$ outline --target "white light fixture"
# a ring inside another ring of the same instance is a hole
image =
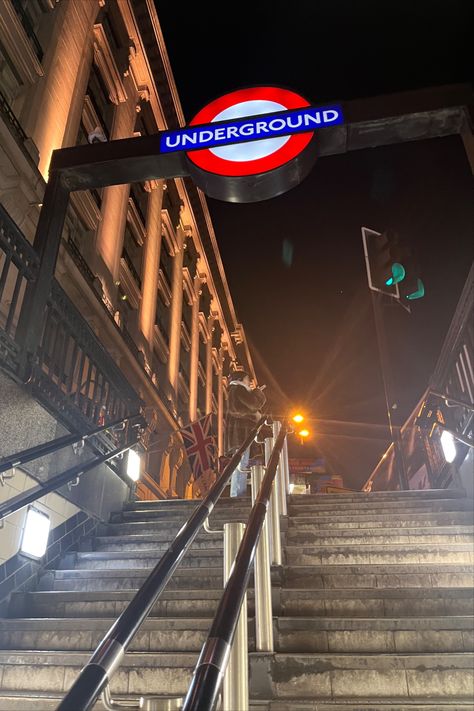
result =
[[[47,547],[51,521],[49,516],[36,508],[30,507],[27,512],[20,548],[20,553],[37,559],[41,558],[45,554]]]
[[[454,436],[447,430],[443,430],[442,434],[440,439],[443,451],[444,456],[447,463],[453,463],[457,453]]]
[[[138,481],[139,477],[140,477],[141,459],[139,455],[132,449],[128,449],[127,466],[127,474],[134,482]]]
[[[294,489],[294,485],[295,484],[291,483],[289,485],[289,493],[292,494]]]

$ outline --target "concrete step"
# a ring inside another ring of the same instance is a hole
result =
[[[269,700],[277,697],[280,701],[292,699],[325,700],[391,700],[401,704],[407,698],[411,702],[425,700],[431,703],[437,698],[449,701],[472,701],[474,654],[465,652],[441,654],[327,654],[253,653],[249,654],[250,670],[250,694],[253,699]],[[2,676],[2,693],[10,691],[66,691],[90,656],[85,652],[26,652],[12,651],[0,652],[0,672]],[[129,694],[153,693],[182,694],[187,690],[197,655],[180,653],[153,653],[127,653],[119,669],[112,678],[111,687],[112,693]]]
[[[400,703],[396,703],[370,700],[362,702],[358,700],[349,700],[342,702],[329,700],[313,702],[299,699],[292,699],[288,701],[256,700],[250,700],[249,711],[474,711],[474,704],[469,702],[457,701],[452,704],[445,700],[433,700],[433,703],[422,703],[408,699]],[[52,692],[39,692],[26,696],[20,692],[10,691],[0,695],[0,711],[56,711],[58,705],[63,696]],[[100,701],[93,707],[93,711],[106,711]],[[118,699],[125,701],[132,699],[132,696],[119,696]]]
[[[428,589],[412,588],[352,588],[327,591],[323,589],[281,589],[273,587],[273,611],[275,615],[295,616],[364,618],[399,617],[422,617],[456,615],[474,615],[474,589],[465,587],[455,588],[432,588]],[[132,590],[117,591],[42,591],[27,593],[17,593],[13,595],[9,612],[10,617],[22,617],[29,615],[36,617],[100,617],[104,618],[117,617],[136,593]],[[151,617],[213,617],[223,590],[165,589],[151,611]],[[253,588],[248,591],[248,603],[249,615],[253,615],[254,605]]]
[[[303,566],[286,566],[285,571],[285,586],[292,588],[328,588],[332,589],[349,588],[377,588],[416,587],[420,588],[453,587],[473,587],[474,581],[474,566],[457,564],[394,564],[388,565],[363,564],[359,565],[325,565]]]
[[[150,568],[137,567],[126,569],[81,569],[45,571],[40,578],[37,590],[71,590],[83,591],[118,590],[136,590],[143,584],[151,572]],[[212,568],[178,568],[166,587],[170,590],[181,590],[202,588],[204,590],[223,589],[223,575],[221,566]],[[272,569],[272,584],[280,586],[282,571],[277,569]],[[249,585],[253,585],[253,575],[251,574]]]
[[[56,651],[84,651],[93,652],[113,623],[112,619],[90,618],[22,618],[0,620],[0,649]],[[199,652],[207,636],[212,620],[208,618],[191,618],[150,618],[145,621],[135,636],[129,648],[129,652]],[[248,642],[253,645],[252,636]]]
[[[329,545],[293,546],[286,546],[286,558],[288,565],[332,565],[365,564],[388,565],[406,563],[418,563],[422,564],[431,563],[456,563],[465,564],[474,563],[474,547],[473,542],[467,543],[442,543],[436,544],[429,543],[421,544],[403,543],[373,545],[369,543],[357,546],[351,545],[333,546]]]
[[[339,653],[399,653],[464,652],[474,651],[474,617],[451,617],[390,619],[334,618],[329,619],[308,617],[274,618],[274,638],[275,650],[279,652],[314,653],[324,652]],[[114,622],[110,619],[78,618],[21,618],[0,620],[0,648],[4,650],[81,651],[93,651]],[[132,642],[129,651],[146,652],[199,652],[207,636],[211,623],[211,619],[187,618],[152,618],[145,621]],[[249,650],[254,651],[254,620],[249,619]]]
[[[61,562],[60,568],[82,570],[102,570],[132,568],[153,568],[163,555],[163,551],[136,549],[138,550],[128,550],[110,551],[74,552],[66,554]],[[211,549],[192,549],[188,551],[180,563],[180,568],[223,568],[223,549]]]
[[[473,667],[474,657],[471,653],[453,654],[409,654],[403,655],[381,654],[367,655],[297,654],[278,653],[273,656],[260,654],[251,655],[251,689],[253,698],[274,698],[278,695],[280,701],[287,699],[307,699],[313,701],[320,699],[347,700],[389,700],[400,703],[407,698],[410,702],[425,700],[432,702],[434,698],[445,699],[449,701],[472,701],[472,692],[474,681]]]
[[[350,515],[339,515],[335,513],[329,516],[304,516],[292,517],[288,522],[288,530],[313,531],[332,529],[349,529],[394,528],[433,527],[439,525],[473,525],[473,511],[460,511],[448,512],[430,512],[418,513],[388,514],[378,517],[372,514],[359,514],[354,512]]]
[[[338,530],[329,529],[303,530],[293,527],[287,532],[286,539],[289,546],[310,544],[319,545],[365,545],[394,544],[399,543],[404,545],[408,543],[416,544],[423,543],[474,543],[474,526],[470,525],[451,526],[424,526],[408,528],[373,528]]]
[[[155,511],[157,512],[182,511],[185,516],[190,516],[194,509],[197,509],[201,502],[191,499],[169,499],[165,501],[136,501],[126,504],[123,509],[125,511]],[[249,496],[241,496],[238,500],[227,498],[221,498],[214,507],[213,512],[235,510],[237,509],[250,511],[252,504]]]
[[[288,534],[303,532],[319,533],[336,530],[338,536],[340,530],[346,531],[355,530],[394,529],[435,528],[439,525],[444,526],[460,526],[473,525],[473,514],[469,511],[451,512],[412,514],[407,514],[402,517],[397,514],[388,515],[380,518],[375,518],[371,515],[353,513],[351,516],[338,516],[334,515],[321,517],[308,516],[281,519],[281,532],[288,530]],[[147,521],[131,521],[101,525],[98,532],[100,536],[155,534],[162,540],[172,540],[182,526],[183,521],[171,521],[165,522],[151,519]],[[213,528],[222,528],[222,521],[218,522],[212,521]],[[205,538],[206,533],[203,531],[198,534],[196,540],[200,537]]]
[[[328,501],[323,498],[319,501],[309,504],[290,504],[288,512],[290,516],[320,515],[331,511],[352,513],[355,509],[360,513],[367,511],[373,511],[381,514],[386,513],[403,512],[444,511],[473,510],[473,499],[449,498],[423,499],[406,499],[395,501],[390,500],[376,501],[372,500],[353,502],[342,499],[338,501]]]
[[[12,596],[9,611],[10,617],[22,617],[28,614],[37,617],[115,618],[120,614],[135,595],[135,590],[58,591],[46,590],[28,593],[17,593]],[[166,588],[151,610],[150,617],[187,617],[194,615],[200,618],[213,618],[223,590],[190,589],[180,590]],[[253,589],[248,593],[249,611],[253,615]]]
[[[182,523],[188,520],[192,514],[192,510],[188,511],[160,510],[157,511],[150,508],[144,509],[140,509],[125,510],[121,512],[111,513],[110,522],[114,523],[122,521],[132,521],[137,520],[141,521],[154,520],[162,522],[173,521],[180,521]],[[250,508],[236,506],[225,510],[219,509],[214,509],[208,519],[212,522],[218,522],[222,525],[223,522],[232,521],[247,521],[250,514]]]
[[[465,498],[466,494],[464,490],[458,489],[430,489],[428,490],[383,491],[379,492],[367,492],[357,491],[344,493],[330,494],[293,494],[288,497],[291,505],[299,505],[318,504],[325,501],[330,502],[350,501],[357,505],[361,502],[372,501],[392,501],[415,500],[420,499],[425,500],[455,498]]]
[[[325,652],[349,654],[366,653],[404,653],[457,652],[474,652],[474,616],[457,617],[391,618],[324,618],[302,617],[280,617],[275,620],[275,650],[281,652],[310,653]]]
[[[174,537],[162,532],[152,534],[108,535],[95,537],[93,543],[95,550],[100,551],[143,550],[167,551]],[[220,532],[197,537],[193,543],[190,550],[195,550],[218,549],[223,547],[223,534]]]
[[[474,588],[465,587],[449,588],[387,588],[372,588],[322,589],[308,588],[281,589],[279,615],[294,616],[365,618],[402,618],[415,616],[420,617],[461,615],[468,616],[474,615]]]
[[[385,515],[396,514],[402,516],[427,513],[467,511],[472,511],[473,507],[472,500],[455,498],[425,500],[420,499],[403,501],[369,502],[358,503],[356,507],[352,502],[321,503],[317,505],[301,505],[289,507],[289,517],[296,518],[312,516],[318,518],[328,516],[334,513],[338,515],[352,515],[356,510],[358,515],[371,514],[375,519]],[[114,523],[130,521],[144,521],[153,520],[162,522],[179,520],[183,522],[189,518],[191,511],[187,512],[172,509],[161,509],[157,510],[150,507],[137,507],[112,514],[109,522]],[[210,522],[220,523],[238,520],[247,521],[250,513],[250,508],[236,505],[227,509],[214,509],[210,517]]]

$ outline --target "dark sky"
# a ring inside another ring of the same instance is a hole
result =
[[[432,372],[470,266],[474,220],[471,174],[461,139],[457,135],[320,158],[309,176],[296,188],[283,195],[261,203],[235,205],[208,199],[209,207],[236,309],[248,336],[259,378],[284,408],[299,402],[313,418],[314,441],[350,485],[357,486],[367,478],[387,444],[385,405],[360,233],[362,225],[381,231],[390,226],[413,243],[426,287],[426,298],[415,303],[411,316],[398,307],[387,310],[385,318],[395,379],[396,416],[402,423],[422,394]],[[243,86],[274,84],[294,89],[313,103],[341,101],[423,87],[471,81],[469,43],[474,28],[472,3],[462,0],[385,3],[357,0],[319,3],[314,0],[176,4],[175,0],[155,0],[186,120],[212,99]],[[282,261],[284,242],[292,245],[291,267]]]

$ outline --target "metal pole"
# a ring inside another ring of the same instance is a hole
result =
[[[255,603],[256,651],[273,652],[273,628],[271,582],[270,554],[269,530],[267,516],[265,519],[256,552],[254,571]],[[256,500],[264,475],[264,469],[260,464],[251,468],[252,474],[252,504]]]
[[[271,559],[274,564],[280,566],[282,562],[280,526],[279,495],[277,475],[273,481],[269,512],[271,515],[270,519],[271,527]],[[268,467],[274,443],[274,438],[265,438],[265,465]]]
[[[288,488],[286,482],[286,478],[284,457],[286,442],[286,438],[285,441],[284,446],[280,454],[277,476],[277,482],[279,501],[279,509],[281,515],[286,516],[287,514],[287,496]],[[278,421],[273,421],[273,437],[275,442],[281,428],[281,423]]]
[[[394,457],[398,478],[400,490],[409,490],[408,481],[400,432],[400,428],[395,428],[392,421],[391,406],[392,377],[389,365],[388,352],[382,313],[382,295],[371,290],[376,332],[380,357],[382,377],[387,411],[387,415],[391,438],[394,448]]]
[[[271,502],[271,495],[270,500],[266,518],[268,522],[269,539],[270,551],[270,560],[273,561],[273,512]],[[273,447],[273,438],[266,437],[264,440],[264,442],[265,469],[267,468]]]
[[[282,450],[283,463],[284,471],[284,486],[285,496],[284,500],[285,508],[285,515],[287,515],[287,497],[289,493],[290,479],[289,471],[288,450],[288,442],[286,436]]]
[[[248,711],[249,705],[248,678],[248,630],[247,607],[247,595],[245,593],[235,634],[223,683],[223,702],[222,711]],[[241,522],[224,523],[224,587],[228,580],[245,530],[245,524]]]

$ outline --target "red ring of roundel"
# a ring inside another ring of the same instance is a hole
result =
[[[187,157],[200,168],[209,172],[225,176],[241,176],[262,173],[275,169],[295,158],[310,143],[314,132],[291,135],[283,147],[268,156],[245,162],[232,161],[223,159],[211,153],[209,149],[205,149],[187,152]],[[210,124],[215,116],[225,109],[240,102],[261,99],[278,102],[288,109],[302,108],[311,104],[297,94],[289,90],[275,87],[258,87],[244,89],[229,93],[215,100],[202,109],[192,120],[189,125]]]

